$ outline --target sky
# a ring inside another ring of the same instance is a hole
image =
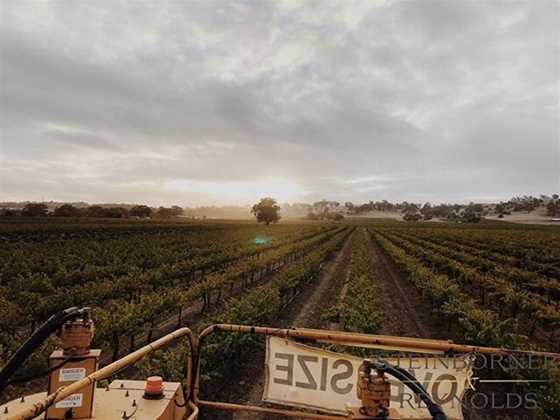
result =
[[[282,201],[310,202],[321,199],[360,202],[373,200],[450,202],[493,201],[521,194],[555,193],[560,189],[560,1],[326,1],[101,1],[0,1],[0,201],[41,200],[144,203],[154,205],[246,204],[269,194]]]

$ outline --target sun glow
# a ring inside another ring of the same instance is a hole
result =
[[[247,203],[251,203],[263,197],[268,196],[272,197],[280,202],[285,201],[294,201],[301,197],[305,192],[300,185],[293,181],[286,178],[281,178],[275,177],[252,181],[203,181],[181,180],[173,180],[166,182],[165,187],[167,190],[177,192],[194,193],[207,196],[210,201],[228,202],[238,204]]]

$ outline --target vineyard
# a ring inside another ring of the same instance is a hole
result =
[[[114,222],[77,221],[12,223],[0,223],[0,366],[40,323],[57,311],[70,306],[91,306],[96,324],[95,345],[103,349],[105,364],[182,325],[197,330],[214,322],[269,326],[329,328],[358,332],[448,339],[477,345],[560,351],[560,230],[552,227],[511,226],[503,223],[472,225],[429,223],[372,222],[364,221],[283,223],[267,227],[248,223],[220,222],[201,223],[124,221]],[[262,373],[253,358],[264,349],[255,337],[217,337],[211,341],[202,361],[207,376],[203,384],[204,392],[222,391],[233,375],[244,373],[250,377],[239,388],[257,396]],[[169,379],[180,379],[180,347],[159,353],[135,371],[122,373],[130,376],[158,371]],[[541,409],[553,418],[560,413],[559,370],[551,369],[539,373],[553,381],[539,389]],[[57,345],[54,338],[20,370],[11,390],[12,394],[36,372],[44,370],[48,353]],[[513,372],[521,378],[527,373]]]

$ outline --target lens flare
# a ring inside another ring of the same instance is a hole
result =
[[[259,235],[255,237],[254,242],[255,244],[259,245],[263,245],[268,243],[271,239],[272,238],[265,236]]]

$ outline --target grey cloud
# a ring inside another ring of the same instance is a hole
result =
[[[382,198],[446,200],[463,196],[506,196],[510,193],[546,193],[559,187],[559,126],[558,119],[560,43],[557,25],[560,9],[558,2],[440,2],[294,2],[175,2],[156,4],[120,1],[88,3],[58,2],[31,8],[20,2],[7,2],[0,26],[0,124],[1,198],[82,197],[107,202],[120,194],[133,201],[210,200],[202,195],[163,191],[162,186],[172,180],[227,181],[285,177],[299,183],[310,199],[326,197],[365,200]],[[27,177],[26,167],[41,168],[41,188],[19,180]],[[348,184],[348,180],[371,177],[370,183]],[[141,184],[153,198],[143,197]],[[86,149],[89,161],[80,160]]]

